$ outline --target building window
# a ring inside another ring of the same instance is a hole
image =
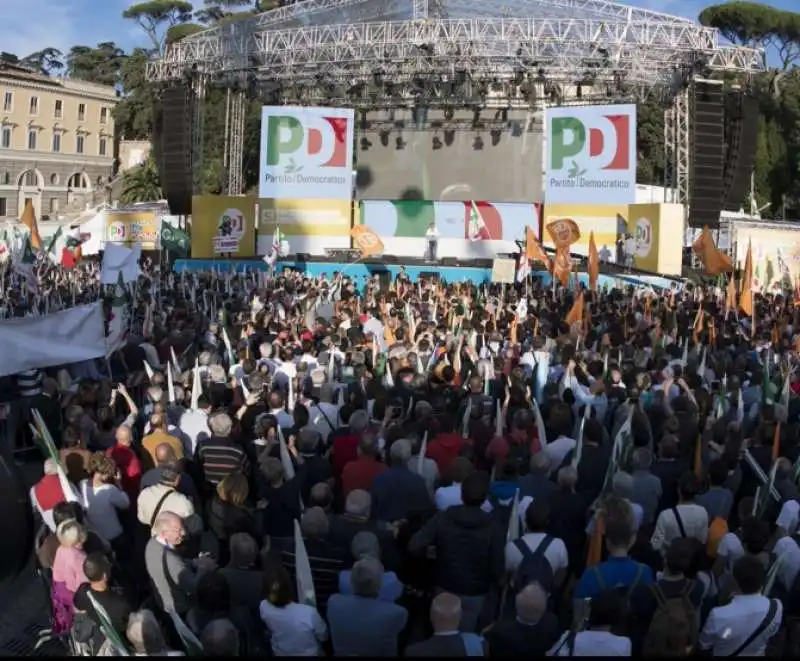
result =
[[[11,182],[11,173],[6,171],[3,176],[3,184],[8,186]]]
[[[3,127],[2,132],[2,141],[0,144],[2,144],[2,148],[7,149],[11,148],[12,130],[10,127]]]
[[[86,106],[84,103],[80,103],[79,105],[78,103],[78,121],[85,121],[86,110]]]
[[[108,108],[104,107],[103,106],[100,110],[100,123],[102,124],[106,124],[108,120]]]
[[[39,100],[37,96],[30,96],[30,106],[29,111],[31,115],[37,115],[39,111]]]
[[[0,198],[0,217],[5,217],[7,214],[7,199],[5,198]]]
[[[59,153],[61,150],[61,135],[59,132],[55,132],[53,135],[52,151],[55,153]]]
[[[84,153],[84,136],[80,135],[78,137],[77,135],[76,147],[76,151],[79,155]]]
[[[28,150],[36,150],[37,146],[37,132],[34,128],[28,131]]]
[[[27,170],[24,175],[24,187],[36,187],[38,184],[38,179],[36,173],[32,170]]]
[[[63,100],[56,100],[55,103],[54,117],[57,119],[61,119],[63,116]]]
[[[107,140],[105,137],[101,137],[99,143],[99,155],[104,156],[106,156],[107,148]]]
[[[50,198],[49,203],[49,210],[51,215],[57,214],[59,209],[59,198]]]
[[[3,110],[9,112],[13,110],[13,92],[5,92],[3,106]]]

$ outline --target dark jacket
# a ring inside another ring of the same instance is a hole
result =
[[[500,580],[504,573],[504,531],[494,518],[479,507],[459,505],[438,513],[418,532],[409,540],[408,551],[413,554],[421,554],[430,546],[436,546],[436,583],[438,587],[458,595],[478,596],[487,594],[492,584]]]
[[[552,612],[546,612],[537,623],[532,625],[524,624],[515,618],[505,618],[498,621],[486,634],[489,651],[489,656],[497,658],[544,657],[546,653],[557,641],[561,632],[557,618]]]
[[[250,534],[255,540],[260,541],[260,537],[256,522],[256,516],[249,510],[243,507],[238,507],[229,503],[221,501],[218,497],[214,497],[208,512],[208,524],[220,543],[220,550],[224,550],[223,557],[219,559],[222,564],[226,564],[228,555],[228,543],[231,536],[240,532]]]
[[[410,521],[424,520],[432,512],[434,507],[425,482],[422,477],[412,472],[406,466],[393,466],[374,479],[371,492],[372,498],[372,516],[380,521],[391,522],[402,520]]]
[[[359,532],[369,532],[375,535],[379,541],[381,552],[381,560],[386,571],[398,571],[400,563],[399,551],[393,534],[381,523],[370,519],[353,516],[346,514],[331,517],[328,539],[334,544],[344,549],[349,553],[352,541]],[[351,556],[347,564],[348,569],[354,561]]]

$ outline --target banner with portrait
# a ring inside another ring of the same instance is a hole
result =
[[[158,249],[158,244],[160,217],[155,211],[104,211],[105,221],[105,242],[117,244],[130,248],[139,244],[144,251]]]
[[[194,196],[192,200],[191,251],[192,258],[247,258],[255,256],[256,197],[215,196]]]

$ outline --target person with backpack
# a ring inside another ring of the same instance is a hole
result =
[[[583,631],[569,630],[563,634],[552,648],[548,651],[547,656],[606,656],[627,657],[632,655],[631,640],[627,637],[618,635],[614,633],[625,619],[625,607],[623,598],[614,590],[609,589],[597,594],[592,600],[587,629]]]
[[[651,540],[651,545],[654,550],[665,553],[670,543],[675,539],[681,537],[692,537],[704,544],[708,541],[709,516],[705,508],[695,503],[694,498],[699,493],[700,485],[698,478],[690,471],[685,471],[680,478],[678,486],[679,501],[676,506],[664,510],[659,514]]]
[[[529,471],[531,456],[542,450],[532,411],[520,409],[513,416],[510,430],[506,436],[495,436],[490,442],[486,450],[486,459],[495,464],[501,461],[513,464],[516,468],[518,476],[525,476]]]
[[[537,583],[550,595],[561,586],[569,565],[568,552],[563,541],[549,534],[551,511],[549,503],[533,501],[525,510],[525,521],[526,533],[518,539],[508,543],[505,548],[505,561],[506,571],[511,577],[511,586],[515,595],[531,583]]]
[[[699,637],[698,645],[700,650],[710,650],[714,656],[734,657],[741,656],[764,656],[768,641],[780,631],[783,615],[783,606],[780,601],[761,595],[766,576],[766,571],[762,562],[755,557],[745,556],[737,561],[733,569],[733,576],[739,589],[730,604],[712,609]]]
[[[688,538],[675,539],[666,553],[664,573],[653,584],[637,586],[631,593],[630,604],[630,632],[634,653],[639,653],[645,646],[653,647],[661,632],[669,629],[668,622],[674,619],[676,623],[691,622],[693,626],[690,632],[690,645],[694,646],[697,641],[699,625],[699,613],[702,605],[704,586],[701,581],[688,578],[695,555],[700,547],[699,542]]]
[[[576,600],[590,599],[610,588],[626,597],[638,585],[650,585],[653,581],[653,573],[649,567],[630,558],[628,552],[635,542],[634,516],[630,503],[626,500],[610,496],[605,502],[605,545],[608,552],[608,560],[593,567],[588,567],[581,578],[572,597]]]

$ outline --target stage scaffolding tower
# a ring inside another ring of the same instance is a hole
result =
[[[241,195],[244,189],[243,170],[244,137],[247,100],[245,92],[240,88],[228,88],[226,95],[225,133],[224,154],[224,169],[227,173],[228,177],[224,187],[228,195]]]

